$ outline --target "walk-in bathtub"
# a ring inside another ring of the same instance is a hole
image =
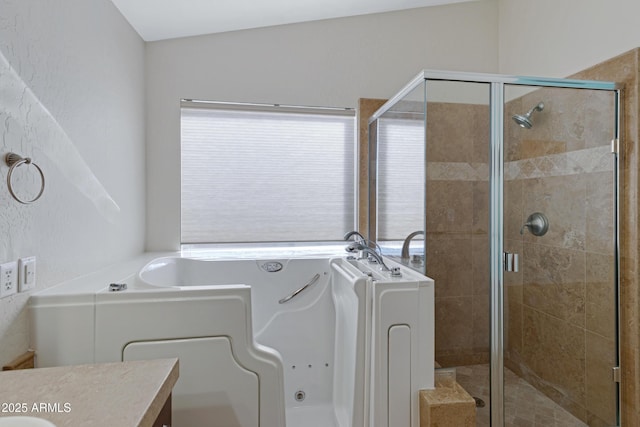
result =
[[[140,260],[34,294],[30,301],[32,344],[38,356],[38,366],[45,366],[169,357],[180,358],[180,378],[173,391],[173,427],[213,426],[220,427],[419,427],[419,390],[433,388],[434,350],[434,281],[390,261],[391,266],[402,268],[400,278],[380,271],[377,265],[342,257],[245,260],[202,260],[171,256]],[[109,291],[110,282],[127,283],[127,290]]]

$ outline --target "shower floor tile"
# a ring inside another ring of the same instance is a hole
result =
[[[505,389],[505,427],[585,427],[588,425],[573,416],[568,412],[511,371],[506,368],[504,373]],[[465,390],[474,397],[482,399],[486,406],[477,408],[476,427],[490,427],[490,421],[489,364],[461,366],[456,367],[456,379]]]

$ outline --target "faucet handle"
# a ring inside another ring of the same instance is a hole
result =
[[[525,229],[528,229],[531,234],[535,236],[541,236],[545,235],[549,228],[549,222],[546,216],[542,213],[538,212],[533,212],[527,219],[525,223],[520,230],[520,234],[523,235]]]

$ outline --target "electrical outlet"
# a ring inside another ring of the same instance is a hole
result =
[[[23,292],[34,289],[36,284],[36,256],[29,257],[18,259],[18,276],[19,292]]]
[[[18,283],[17,284],[18,274],[18,266],[16,260],[11,262],[5,263],[0,265],[0,298],[6,297],[13,294],[17,293]]]

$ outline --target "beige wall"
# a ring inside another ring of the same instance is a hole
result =
[[[390,97],[423,68],[495,72],[497,64],[497,2],[490,0],[331,20],[321,21],[149,43],[146,50],[147,68],[147,247],[154,250],[178,248],[180,238],[180,224],[179,103],[181,97],[225,101],[278,103],[299,105],[356,106],[360,97]]]
[[[640,45],[640,27],[637,23],[640,12],[640,3],[636,0],[609,0],[605,1],[591,0],[499,0],[499,72],[507,74],[561,77],[565,77],[627,51]]]

